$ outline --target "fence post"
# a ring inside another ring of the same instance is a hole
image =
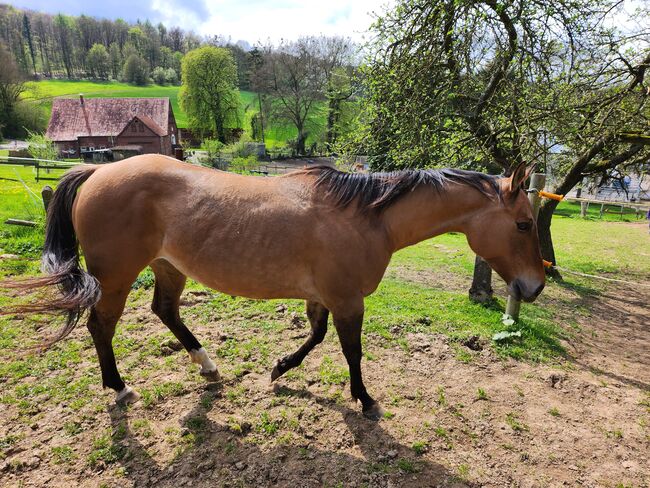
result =
[[[537,219],[541,201],[540,195],[536,192],[544,189],[546,179],[546,175],[542,173],[534,173],[531,178],[529,189],[537,191],[529,193],[528,196],[532,209],[534,218]],[[513,318],[514,320],[518,320],[520,310],[521,302],[509,295],[507,300],[506,309],[506,314]]]
[[[49,185],[45,185],[47,186],[44,186],[41,192],[42,197],[45,211],[47,213],[50,201],[51,201],[53,194],[53,190]]]

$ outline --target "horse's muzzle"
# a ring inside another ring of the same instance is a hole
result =
[[[546,285],[542,282],[541,284],[531,286],[520,279],[515,279],[509,284],[508,290],[510,295],[517,300],[527,302],[533,302],[537,298]]]

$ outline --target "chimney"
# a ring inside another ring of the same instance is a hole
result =
[[[86,112],[83,94],[79,94],[79,97],[82,111],[84,118],[88,136],[92,136],[87,112]]]

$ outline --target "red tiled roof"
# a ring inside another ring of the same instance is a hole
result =
[[[46,134],[48,138],[54,141],[71,141],[83,136],[117,136],[132,119],[137,115],[152,131],[161,136],[167,135],[170,103],[168,98],[96,98],[84,99],[83,106],[80,98],[54,98],[52,108],[52,113]]]

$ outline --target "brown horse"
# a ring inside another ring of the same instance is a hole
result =
[[[179,299],[188,276],[211,288],[230,295],[254,298],[304,298],[312,334],[298,350],[279,360],[272,371],[272,381],[299,364],[325,336],[330,312],[349,366],[352,397],[361,401],[364,415],[376,419],[382,416],[381,408],[367,392],[361,377],[361,333],[365,297],[376,291],[394,251],[448,231],[463,232],[472,247],[508,284],[511,295],[531,302],[543,290],[545,277],[535,224],[522,185],[528,174],[523,164],[507,179],[472,172],[446,169],[367,174],[347,174],[328,167],[307,168],[276,178],[242,176],[189,165],[160,155],[143,155],[105,166],[83,165],[68,172],[61,180],[49,208],[43,262],[45,277],[32,280],[26,287],[56,285],[61,292],[56,299],[23,308],[32,311],[67,311],[67,323],[50,344],[68,335],[86,309],[90,311],[87,325],[97,350],[104,386],[116,390],[118,403],[136,400],[138,395],[122,382],[114,357],[112,339],[132,284],[144,267],[151,266],[156,278],[152,308],[188,351],[192,361],[201,365],[201,374],[213,380],[220,378],[216,366],[179,316]],[[78,246],[84,251],[87,272],[80,266]]]

